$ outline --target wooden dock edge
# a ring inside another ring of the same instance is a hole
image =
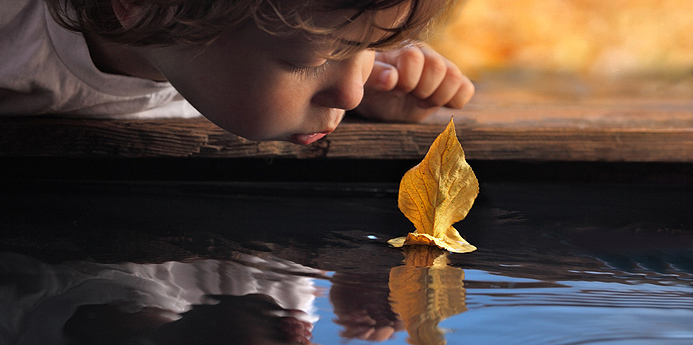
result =
[[[265,157],[292,158],[419,159],[425,154],[433,140],[444,128],[444,124],[388,124],[357,121],[343,123],[332,134],[309,146],[301,146],[283,142],[252,142],[224,131],[205,119],[109,120],[44,117],[0,118],[0,157],[197,157],[214,158]],[[540,128],[515,128],[507,126],[477,126],[461,123],[457,125],[457,134],[469,159],[485,160],[579,161],[636,162],[693,162],[693,127],[669,128]]]

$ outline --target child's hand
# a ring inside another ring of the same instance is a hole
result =
[[[459,109],[463,107],[471,98],[474,93],[474,87],[470,80],[462,74],[459,68],[450,61],[426,45],[422,44],[391,51],[376,53],[375,62],[372,73],[365,84],[364,98],[360,105],[356,108],[356,112],[367,118],[395,122],[419,122],[435,112],[442,106]]]

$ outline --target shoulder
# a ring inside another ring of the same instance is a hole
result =
[[[0,46],[4,47],[0,51],[0,60],[2,63],[0,70],[6,70],[8,64],[15,64],[27,59],[27,54],[34,55],[37,49],[43,44],[48,41],[48,37],[46,27],[46,13],[43,0],[0,0],[0,35]]]
[[[26,88],[30,82],[27,78],[27,73],[36,71],[40,67],[45,68],[44,59],[50,49],[50,44],[46,28],[44,4],[42,0],[0,0],[0,48],[0,88],[12,90],[19,92],[27,92]]]
[[[3,36],[9,31],[15,28],[32,24],[26,20],[35,19],[35,15],[43,15],[43,1],[39,0],[0,0],[0,7],[3,11],[0,11],[0,31]]]

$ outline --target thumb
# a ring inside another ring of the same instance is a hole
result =
[[[389,64],[379,61],[375,61],[371,73],[364,86],[368,88],[374,89],[380,91],[390,91],[394,89],[397,84],[399,76],[397,69],[393,66]]]

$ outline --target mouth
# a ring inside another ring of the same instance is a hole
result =
[[[316,133],[300,134],[295,134],[290,137],[289,141],[295,144],[304,145],[308,145],[322,138],[333,131],[330,130],[328,131],[320,132]]]

